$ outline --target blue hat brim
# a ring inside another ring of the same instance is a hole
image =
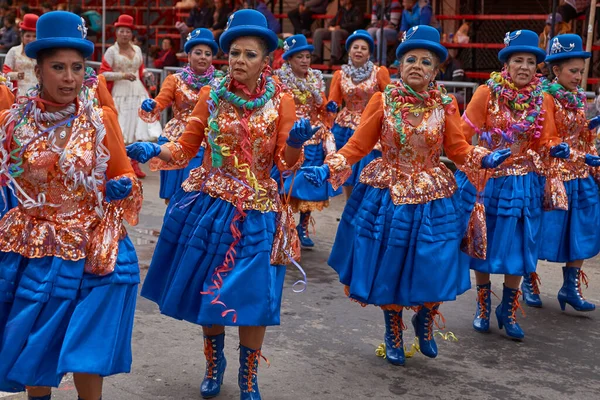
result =
[[[45,38],[36,40],[26,45],[25,52],[29,58],[36,59],[39,52],[40,51],[48,49],[59,49],[63,48],[74,49],[80,51],[85,59],[89,57],[94,53],[94,43],[86,39],[66,38],[54,37],[56,38]]]
[[[315,52],[314,51],[314,46],[309,44],[308,44],[304,46],[300,46],[296,48],[291,49],[287,52],[285,52],[282,56],[283,59],[286,60],[293,55],[300,52],[304,51],[308,51],[311,53]]]
[[[266,41],[269,53],[274,51],[277,49],[279,40],[276,34],[272,30],[258,26],[246,25],[241,25],[228,29],[222,33],[219,41],[220,47],[224,53],[229,53],[230,47],[233,41],[241,37],[260,37]]]
[[[448,52],[446,48],[442,45],[438,43],[432,41],[420,39],[414,39],[412,40],[408,40],[404,42],[399,45],[396,51],[396,57],[399,59],[407,52],[411,50],[418,49],[423,49],[431,51],[436,54],[442,63],[448,58]]]
[[[211,48],[213,55],[217,55],[219,48],[216,42],[217,41],[201,38],[197,38],[199,39],[192,39],[185,43],[184,48],[185,53],[189,54],[194,47],[198,45],[205,45]]]
[[[358,34],[354,34],[350,36],[347,40],[345,45],[346,51],[350,51],[351,44],[356,40],[364,40],[368,43],[371,55],[374,51],[375,44],[373,40],[373,39],[369,34],[359,33]]]
[[[547,56],[545,60],[546,63],[552,63],[558,61],[570,59],[577,59],[575,58],[583,59],[587,59],[591,57],[591,53],[589,52],[582,51],[578,52],[574,52],[568,53],[567,52],[550,55]]]
[[[536,58],[538,64],[542,62],[546,59],[546,53],[541,48],[530,46],[522,45],[520,46],[512,46],[506,47],[499,51],[498,58],[501,62],[506,63],[508,59],[512,54],[519,53],[526,53],[535,54]]]

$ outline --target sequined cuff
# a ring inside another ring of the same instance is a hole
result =
[[[134,174],[125,174],[114,178],[112,178],[117,180],[123,176],[130,178],[132,183],[132,189],[130,195],[124,199],[111,202],[123,211],[123,217],[130,225],[134,226],[138,224],[139,220],[139,214],[142,208],[143,196],[143,192],[141,183]]]
[[[168,162],[164,161],[157,157],[152,158],[149,165],[151,171],[168,170],[174,170],[184,168],[188,165],[189,161],[190,161],[181,147],[177,142],[170,142],[163,144],[168,148],[171,153],[171,161]]]
[[[149,123],[153,123],[157,122],[160,118],[160,110],[156,106],[153,111],[149,112],[145,111],[140,108],[138,111],[139,116],[144,122]]]
[[[483,186],[485,186],[485,181],[484,176],[490,175],[485,173],[487,171],[481,167],[483,158],[491,153],[490,151],[480,146],[474,146],[472,150],[467,155],[464,163],[458,166],[458,168],[463,171],[469,180],[476,188],[478,192],[483,190]]]
[[[329,165],[330,171],[330,176],[329,181],[334,189],[335,190],[342,186],[345,181],[351,176],[352,170],[345,157],[339,153],[335,153],[327,156],[325,160],[325,164]]]
[[[301,149],[301,152],[296,162],[292,167],[288,166],[285,160],[285,147],[283,147],[280,152],[279,151],[278,157],[280,161],[281,170],[284,171],[298,171],[304,162],[304,148]]]

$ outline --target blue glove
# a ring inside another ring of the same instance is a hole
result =
[[[501,163],[511,156],[511,148],[506,148],[492,152],[484,157],[483,158],[481,163],[481,167],[485,169],[490,169],[498,167]]]
[[[334,101],[329,101],[326,106],[326,110],[329,112],[333,113],[337,113],[339,109],[339,108],[336,102]]]
[[[141,109],[146,112],[151,112],[155,109],[156,105],[156,101],[152,99],[146,99],[142,102]]]
[[[165,136],[161,135],[158,138],[157,143],[158,145],[162,145],[171,142]]]
[[[304,173],[305,179],[313,185],[319,187],[323,185],[327,180],[330,176],[330,170],[328,165],[326,164],[320,166],[316,166],[302,167],[301,169]]]
[[[600,157],[598,156],[593,155],[589,154],[586,154],[585,157],[585,163],[590,166],[595,167],[596,167],[600,166]]]
[[[310,123],[311,122],[307,119],[304,118],[296,122],[290,132],[286,143],[291,147],[298,149],[317,132],[321,128],[318,126],[313,128]]]
[[[131,193],[132,187],[132,182],[130,178],[126,177],[122,177],[117,180],[109,180],[106,184],[105,193],[105,197],[108,202],[115,200],[120,200],[126,198]]]
[[[558,158],[565,159],[569,158],[570,154],[570,149],[568,144],[564,142],[558,145],[551,148],[550,151],[550,155],[553,157]]]
[[[593,118],[588,121],[588,128],[589,130],[593,130],[600,126],[600,115]]]
[[[130,145],[126,146],[127,156],[141,163],[145,163],[151,159],[159,155],[161,151],[161,146],[155,143],[147,142],[137,142]]]

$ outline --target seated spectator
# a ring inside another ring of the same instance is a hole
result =
[[[543,31],[539,36],[539,47],[548,53],[549,49],[549,44],[551,37],[552,13],[547,18],[545,27]],[[565,23],[561,14],[557,13],[556,16],[556,20],[554,30],[554,36],[563,34],[571,32],[571,26],[569,23]]]
[[[48,2],[45,2],[41,4],[42,14],[44,14],[48,12],[50,12],[54,10],[52,3]]]
[[[19,33],[15,24],[16,23],[15,14],[10,13],[4,17],[4,27],[5,29],[0,40],[0,52],[5,53],[11,48],[15,46],[19,45],[20,41]]]
[[[294,34],[303,34],[309,38],[312,35],[311,28],[313,21],[312,16],[315,14],[322,14],[326,12],[328,0],[300,0],[298,8],[292,10],[288,13],[288,17],[294,28]]]
[[[154,60],[154,68],[175,67],[179,67],[179,62],[176,53],[174,49],[172,39],[168,38],[163,38],[161,45],[161,49],[158,53]]]
[[[214,25],[213,16],[214,12],[213,8],[208,6],[205,0],[195,0],[195,6],[191,9],[189,17],[186,19],[185,23],[178,21],[175,26],[182,34],[182,43],[185,43],[185,38],[189,32],[197,28],[206,28],[208,29]]]
[[[428,0],[403,0],[402,3],[404,9],[402,13],[402,19],[400,29],[400,35],[401,35],[413,26],[420,25],[432,25],[433,10]]]
[[[360,8],[354,4],[354,0],[339,0],[339,8],[334,18],[328,22],[326,28],[320,28],[315,31],[313,35],[313,44],[315,49],[312,56],[312,63],[322,63],[323,59],[323,40],[331,40],[331,53],[330,64],[342,64],[343,51],[342,42],[354,31],[362,28],[363,24],[363,17]]]
[[[391,3],[384,7],[383,0],[376,0],[373,5],[371,17],[371,24],[367,30],[371,36],[377,43],[376,53],[374,55],[381,65],[386,66],[387,58],[387,45],[389,41],[392,45],[397,41],[398,33],[398,29],[402,14],[402,9],[399,0],[392,0]],[[383,37],[380,36],[383,29]]]
[[[591,0],[564,0],[563,4],[562,4],[556,9],[557,14],[561,15],[563,22],[568,24],[572,20],[582,15],[585,15],[591,3]]]
[[[278,20],[273,14],[269,8],[263,0],[259,0],[254,3],[256,4],[255,9],[264,15],[267,20],[268,28],[273,31],[277,34],[280,34],[282,30],[281,25]],[[252,8],[248,1],[244,1],[244,9]]]
[[[213,15],[213,25],[209,28],[213,34],[215,40],[218,42],[220,36],[226,27],[229,16],[231,12],[229,7],[226,5],[224,0],[214,0],[214,6],[215,4]]]

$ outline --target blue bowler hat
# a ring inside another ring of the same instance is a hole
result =
[[[440,34],[438,30],[428,25],[418,25],[409,29],[404,33],[402,41],[397,48],[396,53],[397,58],[399,59],[408,51],[416,49],[424,49],[432,52],[437,55],[441,62],[444,62],[448,56],[448,51],[444,46],[440,44]]]
[[[346,40],[345,48],[348,52],[351,46],[354,41],[359,39],[363,40],[367,42],[369,46],[370,52],[373,53],[375,45],[373,39],[369,33],[365,30],[360,29],[353,32]]]
[[[512,32],[507,32],[504,39],[505,48],[499,51],[498,58],[501,62],[505,63],[513,53],[529,53],[535,55],[538,63],[543,62],[546,56],[546,54],[544,50],[538,47],[539,38],[537,34],[530,30],[519,30]]]
[[[583,50],[582,40],[580,36],[576,34],[564,34],[555,37],[551,40],[549,54],[546,58],[546,63],[552,63],[561,60],[576,58],[581,58],[586,59],[591,57],[591,53]]]
[[[184,46],[184,50],[186,53],[190,53],[192,49],[196,46],[201,44],[209,46],[211,48],[213,55],[217,54],[219,48],[217,43],[214,38],[213,34],[210,30],[203,28],[197,28],[188,34],[186,40],[187,40]]]
[[[307,39],[304,35],[298,34],[289,37],[285,39],[283,47],[284,51],[282,58],[286,60],[293,55],[300,52],[304,51],[308,51],[312,53],[314,50],[314,46],[307,43]]]
[[[26,45],[25,52],[29,58],[36,59],[39,51],[47,49],[60,48],[66,48],[75,49],[81,52],[85,58],[91,56],[94,50],[94,44],[90,41],[86,39],[87,33],[87,28],[85,25],[84,19],[72,13],[63,11],[51,11],[40,16],[37,22],[37,36],[36,40]]]
[[[273,31],[268,28],[267,20],[262,13],[252,9],[244,9],[236,12],[230,16],[225,30],[220,37],[220,47],[225,53],[229,52],[231,44],[235,39],[242,37],[260,37],[266,41],[269,53],[276,50],[278,46],[278,37]]]

